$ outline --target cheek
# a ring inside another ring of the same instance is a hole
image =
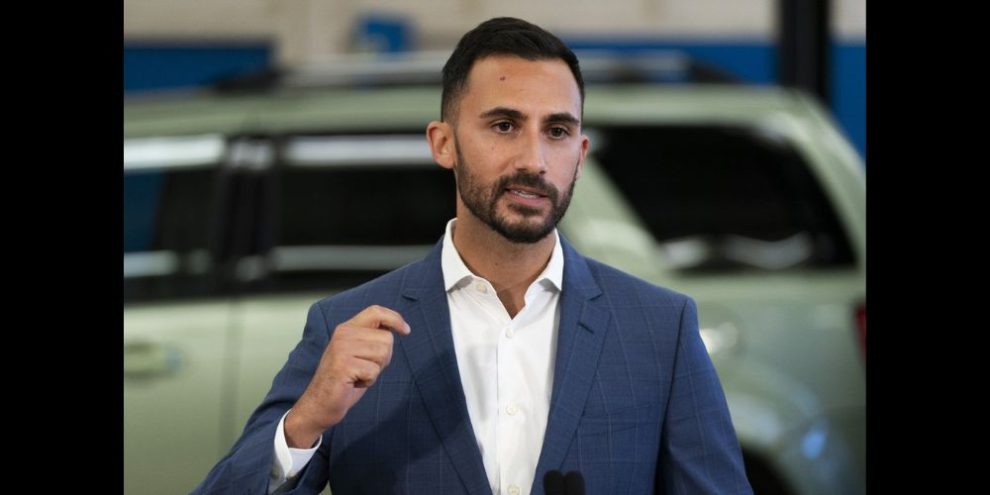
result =
[[[555,158],[553,170],[555,179],[569,182],[575,176],[581,156],[579,150],[576,152],[569,150],[565,153],[562,153]]]
[[[482,165],[487,161],[487,157],[491,156],[492,152],[498,149],[498,142],[480,139],[474,136],[460,140],[460,151],[465,161],[473,166]]]

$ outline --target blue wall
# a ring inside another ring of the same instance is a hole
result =
[[[832,52],[833,57],[832,102],[832,111],[850,140],[859,152],[861,157],[866,157],[866,48],[864,43],[856,44],[834,44]]]
[[[156,89],[203,86],[223,77],[242,72],[266,68],[272,61],[270,44],[266,42],[220,43],[167,42],[144,42],[140,43],[124,43],[124,87],[125,93]]]

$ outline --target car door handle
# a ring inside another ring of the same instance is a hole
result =
[[[144,379],[167,376],[175,373],[181,365],[181,352],[172,345],[147,341],[124,342],[124,378]]]

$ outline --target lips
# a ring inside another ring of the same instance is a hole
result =
[[[558,193],[552,185],[546,182],[542,176],[521,171],[510,176],[500,178],[495,190],[500,192],[492,197],[500,197],[507,194],[512,204],[525,207],[543,209],[548,205],[553,206],[557,200]]]
[[[519,187],[509,187],[505,189],[507,193],[508,192],[520,197],[530,199],[542,198],[546,198],[548,195],[539,190],[535,190],[531,188]]]

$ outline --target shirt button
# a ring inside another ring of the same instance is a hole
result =
[[[508,413],[511,417],[519,412],[519,408],[514,404],[510,405],[506,408],[507,415]]]
[[[508,490],[508,494],[511,495],[519,495],[520,491],[519,487],[513,484],[509,486]]]
[[[507,327],[505,331],[505,333],[506,337],[511,339],[512,338],[514,337],[514,331],[511,327]]]
[[[483,283],[480,283],[476,284],[476,290],[482,293],[486,293],[487,289],[486,287]]]

